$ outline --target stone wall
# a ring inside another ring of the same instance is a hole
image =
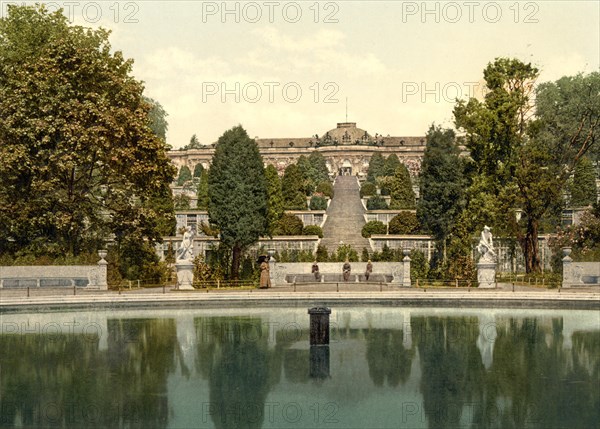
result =
[[[25,287],[31,287],[35,288],[44,287],[83,287],[93,289],[107,289],[107,272],[106,263],[103,259],[104,264],[93,265],[65,266],[0,266],[0,288]]]
[[[300,282],[314,281],[314,275],[312,273],[312,263],[280,263],[275,261],[271,263],[271,275],[273,284],[278,285],[283,285],[291,283],[295,281]],[[403,262],[373,262],[373,270],[371,276],[370,281],[380,281],[389,282],[394,284],[403,285]],[[343,262],[328,262],[326,263],[318,263],[319,269],[323,282],[336,282],[341,281]],[[364,281],[364,275],[366,268],[366,262],[350,262],[351,266],[351,275],[350,282],[359,282]],[[411,267],[407,265],[409,272]]]
[[[564,256],[562,260],[563,264],[563,282],[562,287],[569,288],[569,287],[586,286],[600,286],[600,262],[576,262],[570,257],[571,249],[569,248],[563,248],[563,254]]]

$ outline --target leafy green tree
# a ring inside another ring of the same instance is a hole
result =
[[[386,225],[380,221],[375,220],[367,222],[362,228],[361,233],[362,237],[368,238],[372,236],[370,235],[377,234],[386,234],[387,230]]]
[[[463,175],[463,163],[460,157],[460,150],[456,141],[454,131],[450,129],[444,129],[432,125],[426,136],[427,141],[422,164],[420,180],[420,198],[417,207],[417,217],[425,229],[432,233],[442,255],[442,262],[446,260],[447,254],[446,249],[448,237],[459,215],[464,208],[465,203],[463,190],[465,185]]]
[[[78,254],[97,250],[112,232],[118,247],[127,242],[150,245],[161,239],[159,225],[165,211],[173,212],[169,204],[152,205],[153,200],[164,197],[175,172],[166,154],[166,143],[153,132],[150,114],[153,107],[143,96],[143,85],[132,76],[132,61],[124,59],[121,51],[112,51],[106,30],[93,30],[71,25],[60,12],[50,13],[42,6],[8,6],[8,15],[0,20],[0,184],[0,252],[33,251],[49,255]]]
[[[178,186],[182,186],[187,182],[191,180],[192,180],[192,175],[191,171],[187,165],[183,165],[185,166],[182,166],[179,172],[177,183]]]
[[[176,221],[174,211],[174,203],[171,189],[165,184],[162,189],[154,194],[149,200],[147,205],[158,213],[157,225],[158,231],[161,236],[171,236],[175,235],[176,225]],[[143,97],[152,106],[148,114],[150,121],[150,127],[156,136],[166,142],[166,133],[168,129],[168,123],[166,119],[167,113],[159,102],[149,97]],[[165,144],[165,150],[171,150],[170,145]]]
[[[393,178],[390,182],[390,194],[391,198],[390,207],[392,209],[415,209],[415,194],[413,190],[410,175],[407,168],[402,163],[400,166],[396,169]]]
[[[144,97],[144,100],[152,106],[148,114],[150,122],[150,127],[156,136],[160,138],[166,142],[166,133],[168,130],[168,123],[166,119],[168,113],[164,109],[162,105],[157,101],[149,97]],[[167,148],[170,149],[170,146]]]
[[[562,248],[566,246],[572,247],[572,258],[577,261],[598,261],[600,257],[600,204],[595,204],[593,208],[586,210],[582,215],[579,224],[575,225],[571,225],[565,228],[559,228],[557,236],[551,240],[550,245],[557,257],[557,272],[562,271]]]
[[[420,224],[415,213],[411,212],[402,212],[391,219],[389,223],[388,228],[390,234],[400,234],[398,235],[414,234],[418,232],[420,228]]]
[[[428,278],[429,270],[429,265],[425,256],[423,252],[417,249],[412,249],[409,256],[411,260],[410,267],[410,273],[411,279],[414,283],[418,279],[424,279]]]
[[[517,59],[497,58],[494,62],[489,64],[484,71],[484,77],[488,91],[483,102],[471,97],[466,103],[462,100],[455,105],[454,113],[456,125],[466,131],[466,145],[475,163],[478,173],[493,177],[500,187],[506,184],[514,174],[517,158],[515,150],[521,146],[527,129],[527,121],[531,115],[533,106],[530,101],[535,81],[538,75],[538,69]]]
[[[384,175],[385,159],[379,152],[375,152],[371,157],[369,164],[367,176],[367,181],[375,183],[377,178]]]
[[[593,205],[597,200],[596,172],[590,158],[584,156],[574,169],[574,176],[571,188],[571,200],[570,205],[573,207],[583,207]]]
[[[288,236],[293,235],[302,235],[303,226],[303,222],[297,216],[290,214],[284,213],[278,221],[276,226],[274,230],[274,235],[284,235]]]
[[[209,177],[208,171],[203,169],[201,173],[196,193],[197,195],[197,208],[203,210],[207,210],[209,203],[209,181],[208,177]]]
[[[200,178],[204,169],[201,163],[199,163],[195,165],[193,173],[193,178]]]
[[[393,179],[393,176],[381,176],[377,178],[376,183],[380,191],[379,194],[382,196],[390,196],[391,183]]]
[[[323,232],[321,227],[317,225],[307,225],[303,227],[302,231],[302,235],[316,235],[320,238],[323,238]]]
[[[375,184],[376,183],[365,181],[361,186],[360,190],[360,194],[361,198],[375,195],[377,192],[377,188]]]
[[[368,262],[370,259],[369,250],[368,252],[367,248],[363,248],[361,254],[361,261],[364,262]]]
[[[388,206],[384,198],[378,195],[376,195],[371,197],[367,200],[366,207],[367,205],[367,210],[387,210]]]
[[[460,100],[454,108],[455,122],[458,128],[465,131],[465,142],[474,163],[470,165],[470,187],[466,190],[468,216],[462,218],[470,222],[463,231],[472,236],[484,224],[495,224],[497,232],[508,234],[514,224],[508,215],[514,220],[514,210],[517,204],[519,181],[533,183],[546,176],[539,168],[547,164],[540,146],[534,143],[530,145],[527,137],[528,121],[532,111],[531,97],[538,70],[530,64],[526,64],[516,59],[498,58],[484,69],[484,77],[488,91],[483,102],[472,97],[468,102]],[[537,255],[537,224],[541,214],[538,209],[528,210],[537,220],[532,218],[525,237],[520,237],[525,257],[527,272],[539,270],[539,259]],[[515,180],[519,174],[521,179]]]
[[[281,183],[277,170],[273,165],[269,164],[265,169],[265,174],[267,182],[268,207],[267,216],[268,229],[270,234],[273,235],[274,229],[276,228],[277,222],[283,214],[283,199]]]
[[[282,191],[284,207],[287,210],[303,210],[307,209],[306,197],[303,186],[304,182],[303,176],[299,167],[294,164],[290,164],[285,170],[282,182]]]
[[[231,279],[237,279],[243,250],[248,246],[257,242],[261,235],[267,233],[267,214],[268,206],[267,188],[262,159],[255,141],[249,137],[246,131],[240,126],[236,126],[224,133],[219,139],[216,145],[208,177],[208,191],[209,199],[208,212],[210,221],[220,230],[220,242],[232,250]]]
[[[310,167],[309,172],[309,178],[315,186],[323,182],[329,182],[329,171],[327,167],[325,157],[321,153],[317,151],[312,151],[308,158],[308,162]]]
[[[394,176],[398,168],[399,168],[403,165],[396,154],[391,154],[386,158],[383,170],[383,175],[386,176]]]
[[[310,202],[310,210],[327,210],[327,201],[322,197],[316,196],[312,196]]]
[[[396,255],[394,251],[391,250],[387,244],[384,244],[381,252],[375,251],[372,255],[372,262],[388,262],[399,261],[398,256],[400,255]]]
[[[326,247],[320,244],[317,247],[316,256],[316,260],[319,262],[328,262],[329,258],[328,251]]]
[[[555,82],[542,83],[536,90],[536,120],[531,123],[529,130],[530,139],[526,140],[518,149],[519,162],[515,174],[515,183],[505,193],[513,197],[511,204],[522,209],[523,213],[519,222],[515,222],[513,217],[509,217],[508,221],[522,248],[528,273],[540,270],[537,240],[540,221],[562,198],[562,193],[571,174],[578,163],[597,142],[600,125],[600,73],[596,72],[587,75],[580,74],[570,77],[564,77]]]
[[[296,162],[297,166],[302,178],[302,190],[307,197],[312,194],[314,190],[315,186],[310,177],[310,172],[311,168],[310,163],[308,159],[305,155],[301,155]]]
[[[190,202],[191,204],[191,199],[188,195],[184,194],[181,194],[177,195],[173,198],[175,210],[189,210],[191,207]]]
[[[318,184],[315,191],[317,193],[319,193],[326,197],[333,198],[334,194],[334,191],[333,186],[329,180],[325,181],[323,181]]]
[[[175,208],[174,201],[171,189],[166,185],[163,189],[157,192],[148,199],[147,206],[157,213],[156,225],[157,231],[161,237],[166,236],[174,236],[176,231],[176,221],[174,212]]]
[[[331,254],[329,258],[330,262],[343,262],[347,259],[351,262],[358,262],[359,259],[358,254],[349,244],[341,244],[336,250],[336,251]]]
[[[181,151],[190,150],[203,149],[206,147],[205,146],[201,144],[197,138],[196,134],[193,134],[188,144],[184,146],[179,149]]]

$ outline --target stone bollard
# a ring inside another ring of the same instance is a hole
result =
[[[107,250],[102,249],[97,252],[101,260],[97,262],[98,268],[97,287],[102,290],[108,290],[107,275],[107,270],[108,262],[104,259],[107,255]]]
[[[329,315],[331,314],[331,310],[326,307],[314,307],[308,310],[308,314],[310,315],[310,346],[329,345]]]
[[[275,282],[274,279],[277,279],[276,272],[276,260],[273,255],[274,255],[274,252],[269,252],[269,259],[268,263],[269,267],[269,287],[272,287]]]
[[[411,287],[410,268],[411,259],[409,258],[410,250],[408,249],[404,249],[403,252],[404,256],[403,261],[403,265],[402,286],[405,287]]]
[[[562,247],[563,256],[562,261],[563,266],[563,270],[562,287],[568,287],[574,283],[573,275],[573,268],[572,266],[573,260],[570,256],[572,249],[571,247]]]

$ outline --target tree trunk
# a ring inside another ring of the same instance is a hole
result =
[[[527,230],[524,238],[521,244],[525,262],[526,273],[540,272],[540,264],[538,250],[538,221],[529,219],[527,225]]]
[[[238,280],[239,278],[239,271],[242,249],[239,245],[234,245],[232,249],[232,257],[231,276],[232,280]]]

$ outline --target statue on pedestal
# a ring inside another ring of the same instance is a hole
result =
[[[495,278],[496,272],[496,257],[497,255],[493,243],[493,239],[490,227],[484,226],[477,249],[481,255],[481,256],[477,265],[477,277],[480,288],[492,288],[496,287],[496,282]]]
[[[181,245],[177,251],[176,258],[176,262],[175,266],[177,271],[177,290],[193,290],[194,276],[193,272],[194,264],[193,262],[194,258],[193,244],[194,232],[190,227],[187,227],[183,237]]]
[[[477,248],[481,255],[480,262],[495,262],[496,254],[493,244],[493,238],[490,227],[484,225],[484,230],[482,231],[480,240]]]
[[[182,243],[180,247],[177,251],[176,259],[177,261],[184,260],[192,261],[194,259],[193,244],[194,232],[191,227],[187,227],[185,232],[183,236]]]

